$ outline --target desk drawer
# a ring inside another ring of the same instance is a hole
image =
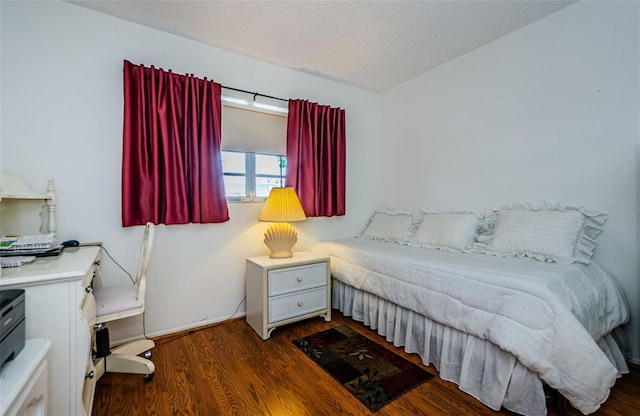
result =
[[[78,371],[84,369],[83,373],[78,373],[78,381],[83,380],[81,394],[80,398],[82,407],[84,413],[79,413],[90,416],[92,412],[92,408],[96,384],[98,379],[93,361],[92,352],[92,348],[94,332],[91,322],[90,325],[81,325],[78,329],[79,338],[78,343],[77,365]],[[83,315],[87,319],[87,311],[83,309]],[[93,295],[88,296],[93,300]],[[95,306],[95,301],[92,302]]]
[[[321,287],[286,295],[269,298],[268,303],[268,323],[272,323],[299,316],[309,313],[327,308],[327,285]]]
[[[315,264],[268,271],[268,296],[270,297],[320,286],[327,286],[327,266],[325,262]]]
[[[100,266],[101,256],[99,252],[93,263],[91,268],[87,274],[83,277],[82,282],[82,286],[85,290],[90,287],[92,287],[92,284],[95,277],[100,268]]]
[[[95,299],[92,293],[88,293],[84,298],[83,304],[81,308],[82,317],[86,322],[89,327],[91,327],[95,324],[97,312],[97,308]]]

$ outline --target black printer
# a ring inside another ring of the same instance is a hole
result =
[[[23,348],[25,344],[25,334],[26,330],[25,319],[25,289],[10,289],[8,290],[0,290],[0,366],[6,362],[15,358]]]

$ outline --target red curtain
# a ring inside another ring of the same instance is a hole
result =
[[[304,100],[289,100],[287,136],[287,168],[286,185],[291,186],[296,190],[306,214],[310,217],[327,216],[340,216],[345,214],[346,138],[345,111],[339,108],[333,108]]]
[[[223,222],[229,219],[224,187],[220,145],[221,141],[221,85],[209,80],[196,78],[192,75],[180,75],[159,69],[136,65],[124,60],[124,115],[122,181],[122,226],[142,225],[149,221],[157,224],[212,223]]]

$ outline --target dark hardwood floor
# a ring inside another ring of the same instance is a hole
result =
[[[343,316],[334,310],[331,323],[318,318],[296,323],[276,329],[269,340],[263,342],[241,318],[203,329],[157,339],[152,358],[156,366],[155,378],[147,383],[138,375],[106,374],[98,381],[92,415],[282,415],[368,415],[372,413],[332,378],[293,345],[292,340],[335,326],[346,324],[413,362],[421,364],[420,358],[414,354],[406,354],[363,325]],[[514,415],[507,411],[495,412],[459,390],[456,385],[436,378],[404,394],[375,413],[380,416],[431,415]],[[640,415],[640,369],[634,367],[631,373],[619,379],[608,400],[595,415]],[[580,412],[570,407],[566,414],[579,416]],[[427,369],[436,375],[436,370],[431,366]],[[550,415],[556,415],[555,411],[550,405]]]

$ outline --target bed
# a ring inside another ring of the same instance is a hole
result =
[[[545,244],[561,242],[553,232],[560,228],[556,217],[583,215],[580,229],[571,229],[576,236],[567,254],[554,245],[550,256],[525,237],[518,236],[517,244],[527,243],[527,247],[497,252],[507,220],[497,209],[490,214],[423,212],[419,214],[377,211],[358,238],[316,243],[311,251],[329,255],[333,283],[332,306],[348,316],[369,326],[396,346],[420,355],[425,365],[433,364],[443,379],[456,383],[461,389],[496,411],[502,407],[524,415],[547,415],[544,384],[556,390],[585,415],[593,413],[605,402],[617,378],[628,371],[625,360],[622,327],[629,319],[629,308],[619,283],[607,270],[589,258],[578,259],[577,251],[592,252],[595,246],[593,227],[599,228],[604,219],[579,210],[530,208],[517,205],[518,215],[532,216],[543,213],[546,218]],[[478,230],[486,227],[488,217],[491,233],[484,241]],[[375,215],[388,217],[381,226]],[[532,226],[539,232],[542,225],[534,220]]]

